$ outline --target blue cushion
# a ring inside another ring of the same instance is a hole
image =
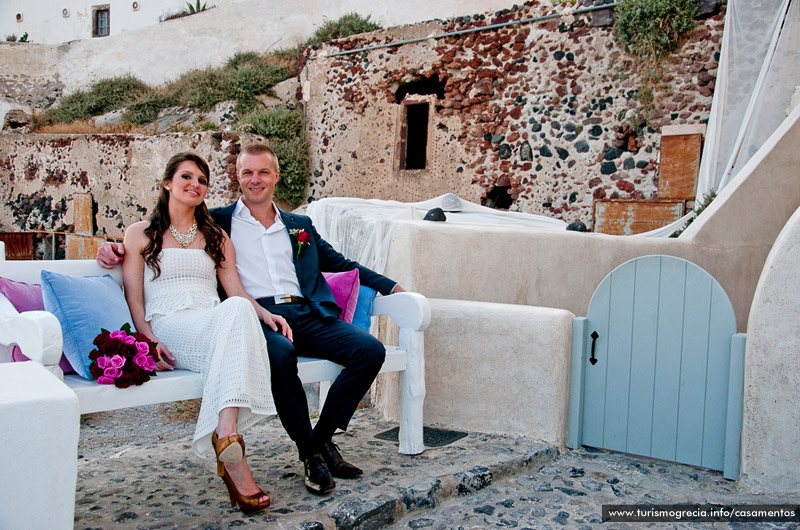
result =
[[[109,275],[80,277],[70,276],[48,271],[41,271],[42,292],[45,309],[55,315],[61,324],[63,340],[63,351],[72,366],[78,374],[87,379],[93,379],[89,372],[89,354],[94,348],[93,341],[103,328],[110,331],[117,330],[124,324],[132,321],[128,307],[120,287]]]
[[[360,284],[357,303],[353,317],[352,324],[362,329],[368,333],[370,329],[371,319],[371,313],[373,301],[377,293],[377,291],[369,287]]]

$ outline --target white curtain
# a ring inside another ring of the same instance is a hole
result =
[[[710,190],[722,190],[788,116],[793,92],[800,84],[800,0],[728,0],[726,18],[715,88],[698,177],[696,203],[700,204]],[[638,236],[665,237],[682,227],[693,213],[665,227]]]

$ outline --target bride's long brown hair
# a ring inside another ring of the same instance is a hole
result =
[[[155,273],[155,277],[160,276],[159,256],[163,247],[163,234],[168,230],[171,223],[168,206],[170,192],[164,187],[165,183],[172,180],[180,164],[186,161],[190,161],[195,163],[210,183],[210,173],[208,165],[204,159],[196,153],[187,151],[176,154],[169,159],[161,180],[161,189],[154,209],[149,219],[150,223],[143,231],[150,241],[142,252],[145,262]],[[217,267],[225,260],[222,248],[224,238],[222,229],[214,222],[204,201],[199,205],[195,207],[195,218],[198,229],[203,235],[205,240],[205,251],[212,259]]]

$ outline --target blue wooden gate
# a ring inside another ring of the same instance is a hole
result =
[[[575,318],[568,432],[568,446],[574,448],[582,445],[613,450],[721,470],[726,478],[738,478],[744,370],[744,334],[736,334],[736,322],[732,306],[720,284],[703,269],[685,260],[669,256],[644,256],[624,263],[607,275],[592,296],[586,318]]]

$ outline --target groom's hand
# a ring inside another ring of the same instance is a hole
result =
[[[96,260],[101,267],[108,269],[112,269],[123,262],[124,258],[124,246],[120,243],[105,242],[98,250]]]

